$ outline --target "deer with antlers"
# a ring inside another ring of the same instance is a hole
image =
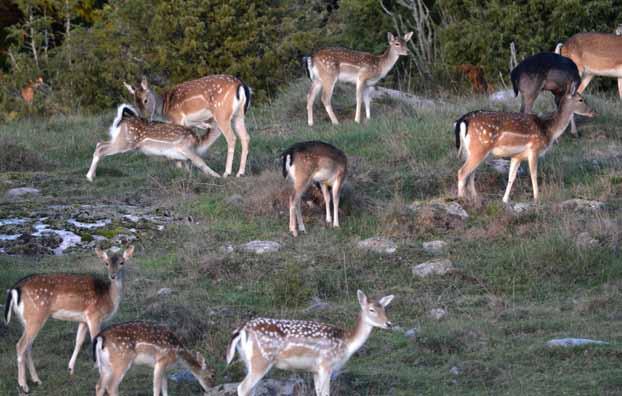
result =
[[[221,176],[211,169],[203,160],[200,155],[206,151],[209,143],[205,142],[209,139],[208,134],[198,137],[191,129],[178,125],[159,122],[148,122],[138,116],[138,112],[128,104],[123,104],[118,107],[116,116],[109,130],[111,140],[107,142],[99,142],[96,147],[90,168],[86,176],[89,181],[93,182],[98,163],[103,157],[136,150],[140,151],[148,155],[164,156],[170,159],[184,161],[189,160],[208,176],[219,177]]]
[[[356,105],[355,122],[360,123],[361,119],[362,104],[365,104],[366,119],[370,119],[370,111],[371,93],[375,84],[389,73],[400,56],[408,55],[407,43],[411,38],[414,32],[410,32],[401,37],[395,36],[391,33],[387,34],[389,47],[380,55],[340,48],[327,48],[319,50],[311,56],[303,58],[308,75],[312,82],[310,89],[307,95],[307,103],[308,123],[311,127],[314,123],[313,114],[313,105],[318,94],[322,92],[321,100],[333,124],[338,124],[338,120],[333,111],[331,101],[335,84],[340,81],[356,84]]]
[[[356,326],[348,331],[333,326],[311,321],[289,320],[282,320],[259,318],[250,321],[234,331],[227,353],[227,364],[231,363],[237,351],[247,370],[247,375],[237,388],[238,396],[250,395],[254,387],[271,368],[275,366],[280,369],[309,371],[313,373],[316,396],[329,396],[331,378],[368,339],[374,327],[389,329],[393,326],[386,316],[385,309],[393,299],[394,295],[389,295],[377,300],[368,299],[362,291],[358,290],[357,295],[361,310]]]
[[[198,381],[204,391],[213,385],[213,370],[209,369],[203,356],[198,352],[190,352],[172,331],[166,327],[150,323],[137,321],[113,325],[100,333],[95,338],[93,344],[93,355],[100,373],[100,377],[96,385],[96,396],[103,396],[107,393],[111,396],[117,396],[119,385],[127,372],[133,364],[140,364],[154,367],[153,396],[168,396],[168,388],[166,370],[178,362],[188,369]]]
[[[222,133],[225,137],[227,144],[227,156],[224,177],[231,175],[236,142],[236,132],[240,139],[242,148],[238,177],[244,175],[248,155],[250,138],[245,125],[245,116],[251,101],[251,89],[239,79],[228,75],[213,75],[182,83],[165,92],[161,96],[154,92],[145,77],[138,86],[132,86],[124,82],[126,89],[134,96],[135,104],[142,116],[151,120],[161,118],[174,124],[190,127],[195,127],[207,130],[203,140],[206,151]],[[210,129],[213,125],[217,128]]]
[[[580,94],[576,90],[576,84],[572,84],[568,92],[561,98],[558,110],[551,118],[543,119],[531,114],[483,111],[471,112],[461,117],[455,124],[456,146],[466,161],[458,172],[458,197],[465,197],[465,185],[468,180],[470,191],[473,197],[477,199],[477,194],[474,184],[474,173],[477,167],[491,154],[497,157],[511,157],[507,188],[503,197],[503,202],[508,203],[511,189],[517,174],[520,164],[524,159],[528,160],[533,190],[534,201],[538,201],[539,197],[537,177],[538,157],[544,155],[551,146],[561,135],[567,127],[573,114],[583,115],[589,117],[595,116],[595,112],[589,108]]]
[[[282,155],[282,165],[283,177],[290,176],[293,182],[293,190],[289,198],[289,228],[294,237],[298,236],[298,231],[305,232],[301,208],[301,200],[304,193],[312,183],[317,183],[322,191],[326,209],[326,222],[334,227],[339,227],[338,215],[340,194],[347,172],[347,158],[343,152],[330,144],[318,141],[310,141],[295,144],[288,148]],[[332,195],[333,211],[332,219],[330,204]]]
[[[33,383],[42,384],[36,371],[32,356],[32,344],[41,329],[50,317],[54,319],[79,322],[75,347],[68,366],[69,372],[73,374],[77,357],[88,331],[92,339],[99,333],[102,323],[115,315],[123,298],[125,264],[133,254],[135,248],[131,245],[121,254],[110,254],[98,248],[95,252],[103,262],[107,270],[109,283],[91,275],[65,274],[48,274],[32,275],[22,279],[7,291],[5,307],[5,320],[8,325],[13,312],[22,324],[24,331],[16,346],[18,373],[18,384],[23,392],[28,393],[29,389],[26,378],[26,364]]]

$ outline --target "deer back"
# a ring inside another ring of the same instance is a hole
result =
[[[585,70],[602,75],[615,74],[616,70],[622,63],[622,37],[614,34],[602,33],[578,33],[569,38],[563,45],[560,54],[573,60],[581,71]]]
[[[198,139],[197,135],[190,129],[179,125],[160,122],[148,122],[142,119],[135,117],[131,117],[126,119],[121,123],[120,127],[128,141],[137,145],[147,140],[152,140],[164,142],[176,142],[185,139],[190,139],[197,143]]]

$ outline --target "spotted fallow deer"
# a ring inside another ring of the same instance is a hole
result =
[[[32,380],[35,384],[42,384],[36,371],[32,356],[32,343],[49,317],[60,320],[79,322],[74,350],[68,365],[69,373],[73,374],[76,360],[88,330],[92,340],[99,332],[103,322],[113,317],[117,311],[123,296],[125,264],[133,254],[134,247],[130,246],[121,254],[109,254],[97,247],[96,253],[103,262],[107,270],[109,282],[90,275],[68,274],[42,274],[32,275],[22,279],[7,291],[7,297],[5,307],[5,319],[8,325],[13,312],[23,325],[24,331],[16,346],[18,373],[18,383],[23,392],[29,392],[26,377],[26,363]]]
[[[34,99],[34,94],[37,89],[45,84],[42,76],[40,76],[34,81],[30,81],[20,90],[20,94],[23,100],[26,105],[31,105]]]
[[[458,172],[458,197],[466,196],[464,190],[467,180],[472,196],[477,199],[477,194],[474,184],[474,173],[477,167],[491,154],[497,157],[511,157],[507,188],[503,197],[503,202],[509,202],[510,192],[520,164],[524,159],[528,160],[533,190],[534,200],[538,201],[537,165],[538,157],[544,154],[566,129],[572,115],[577,114],[592,117],[596,114],[588,107],[581,95],[576,92],[576,85],[572,84],[569,91],[561,98],[558,111],[550,118],[542,119],[532,114],[482,111],[471,112],[461,117],[455,124],[456,145],[465,160],[464,164]]]
[[[594,76],[603,76],[616,78],[618,82],[619,95],[622,99],[622,36],[616,34],[600,33],[577,33],[563,43],[559,43],[556,47],[555,52],[563,56],[570,58],[577,66],[582,78],[582,81],[578,89],[578,93],[583,93]]]
[[[135,104],[142,116],[151,120],[160,118],[178,125],[208,129],[203,143],[206,151],[222,133],[225,137],[227,144],[227,156],[224,177],[229,176],[232,172],[232,166],[236,143],[236,132],[240,139],[242,148],[238,176],[244,176],[248,154],[250,138],[245,125],[245,116],[251,101],[251,89],[239,79],[228,75],[212,75],[195,80],[184,82],[165,92],[160,96],[151,89],[147,80],[143,78],[141,84],[134,87],[124,82],[124,86],[134,96]]]
[[[109,130],[111,140],[107,142],[98,142],[94,152],[90,168],[86,176],[89,181],[93,182],[98,163],[103,157],[136,150],[140,151],[148,155],[164,156],[174,160],[184,161],[189,160],[197,167],[207,175],[219,178],[221,176],[211,169],[199,156],[207,150],[208,133],[199,138],[190,128],[174,124],[159,122],[150,122],[138,117],[137,111],[127,104],[123,104],[118,107],[117,114]]]
[[[303,222],[301,206],[301,197],[312,183],[318,183],[322,192],[326,208],[326,222],[334,227],[339,227],[338,211],[339,207],[340,193],[347,174],[347,158],[343,152],[330,144],[318,141],[310,141],[295,144],[288,148],[282,155],[282,165],[283,177],[290,176],[293,182],[293,190],[289,198],[289,228],[294,237],[298,236],[298,231],[305,232],[305,227]],[[333,214],[332,219],[330,210],[331,194],[332,192]]]
[[[365,103],[366,118],[370,119],[370,110],[371,94],[374,85],[388,74],[398,60],[399,56],[408,55],[407,43],[414,33],[410,32],[401,37],[388,33],[388,47],[383,54],[373,54],[365,52],[361,52],[340,48],[327,48],[319,50],[311,56],[303,58],[308,75],[312,82],[307,98],[308,125],[312,126],[314,122],[313,115],[313,105],[318,94],[322,92],[321,100],[333,124],[338,124],[338,120],[333,111],[331,101],[335,84],[340,81],[356,84],[356,107],[355,122],[360,123],[361,117],[362,104]]]
[[[203,356],[198,352],[192,352],[188,350],[174,333],[166,327],[150,323],[137,321],[118,324],[112,326],[104,330],[95,337],[93,344],[93,355],[100,373],[100,377],[96,385],[96,396],[117,396],[119,385],[127,372],[134,363],[154,367],[153,396],[168,396],[166,369],[178,363],[187,368],[198,381],[204,391],[213,385],[213,371],[209,369]]]
[[[393,299],[393,295],[386,296],[377,301],[368,299],[362,291],[358,289],[357,294],[361,310],[356,326],[350,330],[343,330],[333,326],[311,321],[285,320],[258,318],[250,321],[234,331],[227,353],[227,364],[231,363],[237,351],[247,370],[247,375],[237,388],[238,396],[250,395],[254,387],[273,366],[285,370],[301,370],[313,372],[316,396],[329,396],[331,378],[367,340],[374,327],[388,329],[393,326],[386,316],[385,309]]]

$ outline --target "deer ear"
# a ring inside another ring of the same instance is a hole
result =
[[[390,32],[387,33],[387,38],[389,42],[395,41],[393,40],[395,39],[394,35]]]
[[[128,91],[129,91],[131,95],[135,95],[135,91],[133,87],[125,82],[123,82],[123,84]]]
[[[357,295],[360,305],[367,305],[368,301],[366,296],[363,291],[359,290],[357,290]]]
[[[107,263],[108,259],[108,256],[105,250],[101,249],[100,247],[96,247],[95,252],[98,257],[102,260]]]
[[[570,95],[574,96],[575,95],[577,90],[577,86],[576,82],[572,82],[572,83],[569,90]]]
[[[388,306],[394,298],[394,295],[389,295],[384,297],[379,300],[379,304],[383,306],[384,307]]]
[[[149,85],[147,80],[146,77],[143,76],[141,83],[141,87],[145,90],[147,90],[149,89]]]
[[[413,36],[413,32],[411,32],[413,31],[409,32],[404,35],[404,39],[405,41],[409,41],[412,37]]]
[[[125,260],[127,260],[133,256],[134,250],[134,245],[131,245],[127,247],[123,254],[124,261]]]

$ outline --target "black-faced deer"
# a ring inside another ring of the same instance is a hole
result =
[[[301,207],[301,198],[311,183],[317,183],[321,189],[326,207],[326,222],[334,227],[339,227],[338,211],[339,207],[340,194],[347,172],[347,158],[342,151],[327,143],[316,141],[296,143],[288,148],[282,155],[282,168],[284,177],[290,176],[293,182],[293,190],[289,199],[289,228],[293,236],[298,236],[298,231],[305,232]],[[330,208],[331,194],[332,192],[333,214],[332,219]]]
[[[208,146],[208,133],[199,138],[191,129],[178,125],[159,122],[150,122],[138,117],[137,111],[127,104],[123,104],[118,107],[117,114],[109,130],[111,140],[107,142],[99,142],[96,147],[90,168],[86,176],[89,181],[93,182],[98,163],[103,157],[136,150],[140,151],[147,155],[163,156],[175,160],[184,161],[189,160],[197,167],[207,175],[220,178],[220,175],[207,166],[200,155],[206,151]]]
[[[93,343],[93,355],[100,373],[100,377],[96,385],[96,396],[117,396],[119,385],[127,372],[134,363],[154,367],[153,390],[153,396],[168,396],[166,369],[179,362],[187,368],[199,382],[204,391],[213,385],[213,371],[208,369],[204,357],[198,352],[192,352],[188,350],[173,332],[166,327],[144,322],[127,322],[109,327],[96,336]]]
[[[537,178],[538,157],[543,155],[561,135],[567,127],[573,113],[591,117],[595,115],[576,91],[576,85],[573,84],[568,92],[561,98],[559,108],[551,119],[542,119],[530,114],[482,111],[471,112],[461,117],[455,124],[456,145],[465,160],[464,164],[458,172],[458,194],[460,198],[466,196],[464,191],[467,180],[472,196],[477,199],[477,193],[474,184],[474,173],[477,167],[491,154],[497,157],[507,157],[511,158],[507,188],[503,197],[503,202],[509,202],[510,192],[520,164],[524,159],[528,160],[533,190],[534,200],[538,202],[539,196]]]
[[[26,377],[26,363],[32,380],[35,384],[42,384],[36,371],[32,356],[32,344],[38,333],[50,317],[54,319],[79,322],[75,347],[68,366],[70,374],[73,374],[76,360],[88,330],[91,340],[99,333],[102,323],[114,316],[118,309],[124,292],[125,265],[134,252],[134,247],[130,246],[121,254],[109,254],[97,248],[96,253],[103,262],[107,270],[109,282],[90,275],[66,274],[48,274],[32,275],[21,280],[8,290],[5,308],[5,319],[8,325],[13,312],[24,327],[24,331],[16,346],[18,373],[18,383],[23,392],[29,393]]]
[[[395,37],[392,33],[388,33],[388,40],[389,46],[385,52],[379,55],[340,48],[331,48],[321,49],[311,56],[303,58],[308,75],[312,82],[307,98],[308,125],[313,125],[313,105],[318,94],[322,91],[322,102],[333,124],[338,124],[338,120],[332,109],[331,100],[335,84],[340,81],[356,84],[356,111],[355,120],[358,124],[361,120],[361,110],[363,101],[365,105],[366,119],[370,118],[371,91],[376,83],[387,75],[398,60],[399,56],[408,55],[407,43],[411,38],[413,33],[409,32],[402,37]]]
[[[331,378],[367,340],[374,327],[388,329],[393,326],[386,316],[385,309],[393,299],[393,295],[386,296],[378,300],[369,300],[362,291],[358,290],[357,295],[361,310],[356,326],[348,331],[333,326],[311,321],[285,320],[258,318],[248,322],[234,331],[227,353],[227,364],[231,363],[237,351],[247,370],[246,378],[238,385],[238,396],[250,395],[254,387],[273,366],[285,370],[301,370],[313,372],[316,396],[329,396]]]
[[[554,95],[556,104],[559,108],[561,98],[569,91],[572,84],[579,85],[581,81],[577,67],[572,60],[563,56],[554,53],[544,52],[526,58],[511,71],[511,79],[515,95],[521,94],[521,112],[532,114],[533,104],[541,91],[549,91]],[[571,119],[571,134],[577,135],[576,127],[574,121],[574,116]]]
[[[146,79],[142,80],[141,84],[134,87],[124,82],[127,90],[134,96],[136,105],[142,116],[151,120],[159,117],[174,124],[205,129],[214,128],[206,132],[204,143],[205,149],[209,148],[222,133],[227,141],[227,157],[224,178],[231,174],[236,142],[236,132],[240,139],[242,148],[238,177],[244,175],[249,148],[249,137],[245,124],[245,116],[251,101],[251,89],[239,79],[228,75],[213,75],[179,84],[160,96],[152,90]]]

